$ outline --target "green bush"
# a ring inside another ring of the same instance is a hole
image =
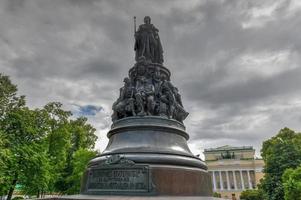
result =
[[[213,197],[221,197],[221,194],[216,192],[214,192],[213,195]]]
[[[240,196],[240,199],[243,200],[263,200],[263,195],[261,191],[257,190],[246,190],[242,192]]]

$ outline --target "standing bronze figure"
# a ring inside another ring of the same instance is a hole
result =
[[[162,64],[164,60],[163,59],[163,51],[158,32],[160,31],[152,24],[151,23],[151,19],[149,16],[145,16],[147,17],[144,17],[144,24],[140,25],[138,29],[139,30],[135,32],[135,45],[134,49],[136,53],[136,61],[139,61],[139,58],[143,57],[149,62]]]

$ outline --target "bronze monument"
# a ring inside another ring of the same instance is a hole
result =
[[[120,90],[120,96],[113,104],[112,126],[108,133],[109,143],[101,156],[90,161],[83,178],[81,189],[81,194],[88,195],[128,195],[137,196],[141,195],[164,196],[191,196],[208,197],[212,196],[212,183],[205,164],[200,158],[193,155],[186,144],[190,136],[186,133],[183,121],[189,113],[184,109],[179,91],[170,81],[171,72],[163,64],[163,51],[157,28],[151,24],[151,19],[148,15],[135,33],[135,42],[134,49],[136,53],[136,63],[129,71],[128,77],[124,78],[124,85]]]

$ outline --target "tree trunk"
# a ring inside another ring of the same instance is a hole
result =
[[[37,194],[37,198],[41,197],[40,196],[40,190],[38,190]]]
[[[18,175],[19,174],[15,173],[15,176],[13,180],[8,193],[7,200],[11,200],[17,181]]]

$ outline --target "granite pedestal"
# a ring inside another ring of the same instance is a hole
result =
[[[142,117],[130,117],[118,120],[114,122],[108,134],[109,142],[107,147],[101,156],[90,161],[86,170],[82,184],[81,193],[91,195],[131,195],[156,196],[160,195],[189,196],[212,196],[212,188],[210,176],[206,170],[207,168],[203,161],[191,153],[187,145],[188,135],[185,131],[184,125],[176,120],[153,116],[146,116]]]

